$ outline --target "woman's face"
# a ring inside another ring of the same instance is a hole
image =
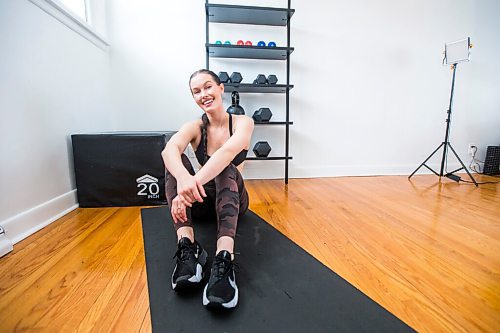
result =
[[[218,85],[214,80],[210,74],[201,73],[192,78],[190,85],[191,91],[194,99],[199,106],[206,112],[214,112],[218,110],[223,110],[222,98],[222,94],[224,90],[223,84]]]

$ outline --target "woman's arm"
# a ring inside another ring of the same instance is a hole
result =
[[[163,159],[165,166],[169,172],[177,181],[177,192],[185,205],[191,207],[193,202],[196,201],[202,202],[203,200],[201,196],[206,196],[203,186],[187,171],[182,162],[181,156],[189,143],[195,141],[199,133],[200,121],[193,121],[182,126],[178,132],[171,137],[161,155]]]
[[[233,135],[215,152],[213,154],[204,166],[196,173],[195,177],[202,185],[205,184],[222,172],[230,163],[239,152],[249,147],[254,125],[253,120],[247,116],[240,116],[238,120],[237,126],[235,126]]]

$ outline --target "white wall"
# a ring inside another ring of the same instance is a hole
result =
[[[297,124],[294,128],[294,151],[299,151],[294,174],[307,176],[363,174],[410,173],[443,140],[452,72],[441,64],[443,43],[469,36],[476,45],[472,52],[472,62],[458,66],[456,83],[451,140],[459,154],[466,160],[467,144],[473,142],[484,148],[488,144],[500,144],[500,96],[492,93],[486,107],[482,90],[498,91],[500,87],[498,83],[499,69],[492,66],[499,53],[498,36],[500,25],[493,17],[498,17],[500,5],[494,1],[395,1],[315,2],[316,11],[306,10],[304,2],[296,1],[297,14],[294,21],[297,49],[293,59],[297,69],[294,76],[297,86],[294,92]],[[314,81],[317,76],[324,76],[317,84],[299,84]],[[319,133],[316,129],[320,121],[325,125]],[[318,147],[317,151],[307,150],[308,145]],[[484,72],[489,72],[478,80],[477,75]]]
[[[295,86],[291,93],[291,154],[295,157],[290,166],[291,177],[312,177],[346,175],[409,174],[443,140],[451,77],[450,69],[440,65],[444,43],[469,36],[475,45],[471,62],[458,67],[451,141],[465,162],[468,142],[480,146],[479,158],[483,159],[486,145],[500,144],[500,71],[496,63],[499,58],[500,6],[497,1],[395,1],[293,1],[291,5],[297,10],[292,20],[292,45],[297,49],[292,55],[291,81]],[[95,21],[101,33],[107,29],[110,51],[103,51],[26,0],[5,0],[0,2],[0,130],[2,137],[0,144],[0,223],[6,227],[8,235],[17,241],[74,207],[76,203],[69,134],[114,130],[176,130],[182,123],[202,114],[191,99],[187,82],[192,72],[205,66],[205,23],[204,0],[169,2],[160,0],[138,1],[110,0],[94,14],[107,17],[107,26]],[[279,46],[285,43],[285,28],[211,24],[211,40],[276,40]],[[212,59],[213,70],[241,71],[245,82],[251,82],[258,73],[275,73],[284,82],[285,62],[275,61],[233,60]],[[284,95],[244,94],[241,102],[249,114],[261,106],[270,106],[276,119],[284,119]],[[245,177],[283,177],[283,162],[248,162]],[[253,141],[264,139],[270,142],[276,155],[282,154],[285,132],[279,127],[256,128]],[[286,7],[286,0],[256,1],[245,4]]]
[[[61,214],[75,207],[76,201],[71,151],[70,134],[75,133],[100,131],[113,129],[110,113],[109,70],[108,54],[55,19],[27,0],[2,0],[0,4],[0,109],[1,116],[0,127],[1,139],[0,144],[1,159],[0,170],[0,224],[5,226],[8,236],[16,242],[48,223]]]
[[[470,36],[475,46],[472,52],[472,62],[458,66],[451,140],[464,162],[468,162],[467,145],[472,142],[480,147],[479,158],[484,157],[486,145],[500,144],[500,121],[499,68],[494,65],[499,58],[500,4],[496,1],[400,1],[392,0],[376,1],[293,1],[291,6],[297,10],[292,19],[291,41],[296,50],[291,57],[291,82],[295,87],[291,93],[291,118],[295,123],[291,128],[291,153],[294,157],[289,174],[294,177],[389,174],[410,174],[444,139],[446,111],[450,94],[451,70],[441,65],[444,43]],[[171,3],[163,1],[127,1],[109,0],[108,5],[108,24],[111,53],[113,93],[121,116],[117,123],[120,129],[175,130],[184,122],[201,114],[192,101],[187,85],[188,76],[197,69],[205,66],[205,29],[204,0]],[[211,24],[211,40],[276,40],[280,46],[285,44],[286,28]],[[258,73],[276,73],[284,83],[285,62],[270,61],[211,59],[211,69],[242,72],[245,82],[251,82]],[[276,119],[284,119],[284,95],[246,94],[241,96],[242,104],[250,116],[259,107],[270,106]],[[272,154],[281,155],[284,145],[284,129],[277,127],[257,127],[252,141],[268,140],[273,148]],[[246,177],[283,177],[283,162],[247,162]],[[248,1],[243,4],[286,7],[286,0],[264,1]],[[450,167],[456,166],[455,160],[450,159]]]

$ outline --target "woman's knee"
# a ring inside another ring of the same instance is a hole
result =
[[[232,185],[235,184],[237,189],[239,187],[238,180],[239,173],[238,169],[233,165],[235,164],[230,163],[227,167],[222,170],[215,178],[214,180],[216,185],[216,187],[221,188],[221,186],[227,187],[234,188],[236,187]]]
[[[235,178],[236,174],[237,174],[238,170],[234,164],[232,163],[231,163],[223,169],[216,178],[223,178],[228,176],[232,176],[232,178]]]

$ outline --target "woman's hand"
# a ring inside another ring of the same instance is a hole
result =
[[[183,204],[182,199],[181,199],[178,194],[172,201],[171,214],[175,223],[183,223],[187,222],[187,218],[186,205]]]
[[[192,203],[196,201],[203,202],[202,196],[206,197],[205,191],[200,181],[194,176],[188,174],[177,179],[177,190],[178,196],[183,204],[188,207],[192,207]]]

